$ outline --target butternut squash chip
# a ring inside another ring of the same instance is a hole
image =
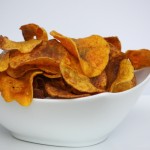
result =
[[[11,77],[15,78],[19,78],[23,76],[26,72],[33,70],[37,70],[39,69],[35,66],[37,65],[25,65],[14,69],[10,67],[6,70],[7,74]]]
[[[68,84],[77,90],[81,92],[92,93],[99,93],[104,91],[102,90],[97,88],[91,83],[90,78],[89,78],[83,74],[82,70],[79,64],[77,59],[68,54],[67,56],[63,58],[60,64],[60,67],[61,73],[64,79],[67,83]]]
[[[45,87],[47,92],[50,97],[57,98],[68,98],[66,99],[70,98],[69,99],[81,97],[88,96],[89,94],[82,93],[80,94],[75,94],[71,92],[69,87],[67,86],[66,85],[62,79],[63,78],[61,78],[57,79],[49,80],[48,83],[47,81]]]
[[[0,36],[0,48],[4,50],[10,51],[15,50],[17,50],[22,53],[27,53],[31,52],[34,48],[40,44],[41,44],[42,40],[38,40],[32,39],[27,41],[17,42],[10,40],[6,37]]]
[[[115,46],[118,51],[121,51],[121,43],[118,37],[117,36],[113,36],[111,37],[105,37],[104,39],[110,44],[114,46]]]
[[[41,74],[43,73],[40,71],[32,71],[30,72],[29,72],[20,78],[16,79],[13,78],[7,75],[7,73],[5,72],[0,73],[0,88],[1,94],[5,100],[6,102],[17,101],[20,105],[24,106],[28,106],[32,102],[33,94],[33,89],[32,85],[33,79],[36,75]]]
[[[0,72],[2,72],[6,70],[7,70],[7,69],[9,66],[9,52],[6,52],[6,51],[0,54]]]
[[[16,68],[25,65],[29,64],[36,65],[47,66],[54,66],[56,67],[56,71],[58,71],[59,65],[60,62],[63,56],[65,55],[66,51],[62,45],[54,39],[47,42],[44,42],[39,46],[33,49],[32,52],[23,54],[18,51],[14,51],[11,53],[10,54],[10,67],[12,68]],[[54,70],[54,67],[53,68]]]
[[[121,92],[129,89],[135,86],[135,82],[134,69],[131,63],[128,59],[123,59],[120,63],[120,65],[116,80],[113,82],[110,88],[110,92]]]
[[[108,64],[105,70],[106,71],[107,79],[108,77],[107,84],[107,89],[109,92],[110,87],[115,80],[116,80],[119,69],[120,63],[124,58],[125,60],[125,55],[122,53],[118,54],[111,52],[110,59]]]
[[[47,33],[44,28],[41,27],[37,25],[32,23],[33,24],[27,24],[20,27],[20,28],[22,31],[23,36],[26,42],[28,40],[34,39],[34,36],[36,36],[36,39],[40,40],[44,40],[48,41],[48,37]]]
[[[76,46],[75,41],[74,43],[72,39],[61,34],[55,31],[51,31],[50,34],[51,35],[55,38],[60,41],[63,46],[67,49],[69,53],[73,55],[74,57],[79,58],[80,57]]]
[[[108,62],[109,58],[109,54],[110,50],[109,45],[105,39],[98,35],[93,35],[85,38],[73,39],[72,39],[61,34],[55,31],[53,31],[49,33],[55,38],[60,41],[63,46],[67,49],[69,53],[76,57],[79,61],[81,67],[84,74],[89,77],[94,77],[100,75],[105,68]]]
[[[99,76],[94,77],[90,78],[91,83],[97,88],[102,90],[106,91],[107,79],[108,81],[106,73],[104,70]]]
[[[53,79],[62,77],[61,74],[53,74],[43,73],[44,76],[48,78]]]
[[[126,53],[127,58],[129,58],[131,62],[134,67],[134,69],[140,69],[146,67],[150,67],[150,50],[146,49],[141,49],[139,50],[128,50]]]
[[[26,65],[20,66],[14,69],[10,67],[6,70],[7,74],[12,77],[14,78],[18,78],[22,76],[27,72],[31,70],[40,70],[44,72],[43,74],[47,75],[48,76],[59,76],[59,77],[61,76],[59,67],[50,66],[46,65],[47,66],[41,65],[33,65],[28,64]],[[38,60],[41,61],[43,60]]]

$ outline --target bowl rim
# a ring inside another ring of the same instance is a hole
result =
[[[138,88],[139,88],[145,84],[149,82],[147,81],[150,80],[150,67],[148,67],[146,69],[148,68],[149,72],[149,73],[145,79],[143,81],[132,88],[125,91],[113,93],[111,92],[105,92],[96,94],[83,97],[75,98],[68,99],[66,98],[51,98],[49,97],[41,99],[42,98],[33,98],[32,100],[32,104],[33,102],[36,103],[61,103],[59,104],[64,103],[74,103],[79,102],[92,101],[98,98],[102,98],[108,96],[115,96],[127,94],[133,92]],[[15,99],[14,101],[10,101],[12,102],[16,102]],[[3,98],[1,95],[1,94],[0,92],[0,96]],[[141,68],[140,70],[142,70]]]
[[[70,99],[62,98],[63,99],[57,98],[50,98],[50,97],[42,99],[38,98],[33,98],[33,101],[36,102],[41,102],[50,103],[48,102],[55,103],[68,103],[72,102],[70,103],[85,101],[90,101],[92,98],[92,101],[94,97],[94,99],[99,98],[101,98],[107,96],[111,96],[122,95],[133,92],[138,88],[142,86],[147,83],[148,83],[148,81],[150,78],[150,72],[145,79],[143,81],[132,88],[125,91],[115,93],[109,92],[99,93],[94,95],[84,96],[86,97],[74,98]]]

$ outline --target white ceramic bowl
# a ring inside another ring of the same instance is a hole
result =
[[[92,145],[102,141],[108,136],[111,131],[117,127],[131,109],[138,99],[142,92],[146,84],[150,78],[150,68],[136,72],[137,82],[138,80],[138,85],[131,89],[123,92],[117,93],[105,93],[78,99],[70,100],[58,100],[38,99],[34,99],[32,104],[28,107],[23,107],[15,102],[7,103],[0,96],[0,122],[5,128],[9,130],[12,135],[17,138],[27,141],[43,144],[62,146],[67,146],[76,147]]]

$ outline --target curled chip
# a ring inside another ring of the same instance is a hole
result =
[[[39,46],[35,48],[29,53],[27,53],[23,54],[18,51],[14,51],[11,53],[10,54],[10,67],[13,68],[17,68],[17,67],[29,64],[36,65],[41,65],[42,68],[43,64],[45,66],[49,65],[50,66],[55,66],[57,70],[55,71],[58,71],[59,64],[62,58],[66,53],[66,51],[62,45],[54,39],[47,42],[44,42]],[[54,67],[53,68],[54,70]]]
[[[111,37],[105,37],[104,39],[110,44],[114,46],[115,46],[118,51],[121,51],[121,43],[118,37],[117,36],[113,36]]]
[[[11,101],[15,100],[20,104],[23,106],[27,106],[32,102],[33,94],[33,89],[32,84],[34,76],[35,76],[42,73],[41,71],[34,71],[29,72],[20,78],[16,79],[15,79],[7,75],[6,72],[4,72],[0,73],[0,90],[2,95],[7,102],[11,102]]]
[[[61,42],[62,44],[69,52],[71,54],[77,58],[78,58],[80,64],[84,74],[89,77],[94,77],[100,75],[105,68],[108,62],[109,58],[109,50],[110,52],[109,45],[105,39],[98,35],[93,35],[85,38],[73,39],[70,38],[62,35],[61,34],[56,32],[57,31],[54,31],[50,32],[50,34]]]
[[[0,72],[2,72],[6,70],[7,70],[7,69],[9,65],[9,52],[4,52],[0,54]]]
[[[50,34],[55,38],[60,41],[63,46],[66,47],[70,54],[72,54],[74,57],[79,58],[79,54],[77,49],[76,46],[76,45],[71,38],[64,36],[61,34],[55,31],[51,31]]]
[[[88,77],[84,75],[81,69],[77,59],[71,56],[72,55],[67,55],[67,56],[63,58],[60,64],[60,67],[61,73],[65,81],[71,86],[77,90],[81,92],[92,93],[99,93],[104,91],[97,88],[93,85]]]
[[[61,74],[53,74],[43,73],[44,76],[51,79],[58,78],[62,77],[61,76]]]
[[[90,78],[91,82],[96,88],[106,91],[107,80],[107,76],[105,71],[103,71],[100,75],[92,78]]]
[[[85,94],[83,93],[79,94],[75,94],[71,92],[69,87],[65,85],[64,80],[63,82],[62,78],[57,79],[49,80],[50,81],[46,82],[46,86],[45,87],[47,92],[51,97],[66,98],[75,98],[87,96],[90,94]]]
[[[121,92],[129,89],[135,86],[135,82],[134,69],[131,63],[128,59],[123,59],[120,63],[119,69],[116,80],[113,82],[110,88],[110,92]]]
[[[11,40],[10,40],[6,37],[0,36],[0,47],[1,49],[10,51],[11,50],[17,50],[21,52],[22,53],[26,53],[31,52],[34,48],[40,44],[41,44],[42,40],[38,40],[32,39],[27,41],[19,42],[15,42]]]
[[[48,74],[55,74],[60,75],[60,69],[58,65],[56,67],[54,63],[50,64],[52,65],[43,65],[45,64],[41,65],[37,65],[37,69],[38,68]]]
[[[41,40],[46,40],[47,41],[48,40],[48,36],[47,33],[44,28],[41,27],[35,24],[27,24],[20,27],[20,28],[22,31],[23,36],[26,41],[29,40],[34,39],[34,36],[36,36],[36,39]]]
[[[129,58],[131,62],[135,69],[140,69],[146,67],[150,67],[150,50],[146,49],[142,49],[138,50],[128,50],[126,53],[127,58]]]
[[[120,63],[125,57],[126,56],[122,53],[118,54],[114,53],[116,54],[114,56],[112,52],[111,51],[112,55],[110,55],[110,59],[108,64],[105,70],[106,71],[107,79],[108,77],[107,84],[107,90],[111,89],[110,88],[110,87],[117,77],[117,74],[119,69]]]
[[[50,66],[46,65],[45,66],[43,65],[36,65],[32,64],[28,64],[26,65],[20,66],[14,69],[10,67],[6,70],[7,74],[12,77],[14,78],[18,78],[22,76],[27,72],[31,70],[40,70],[44,72],[43,74],[46,74],[48,76],[59,76],[60,78],[61,74],[60,76],[60,71],[59,67]]]
[[[7,74],[11,77],[16,78],[20,78],[21,77],[27,72],[31,70],[37,70],[39,69],[35,66],[37,65],[25,65],[20,67],[19,67],[15,69],[14,69],[10,67],[6,70]]]

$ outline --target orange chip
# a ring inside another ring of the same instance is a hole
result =
[[[79,61],[82,69],[85,75],[89,77],[94,77],[100,75],[105,68],[108,62],[109,58],[109,54],[110,48],[109,50],[109,45],[105,40],[105,39],[98,35],[93,35],[85,38],[73,39],[70,38],[62,35],[61,34],[56,32],[57,31],[53,31],[49,33],[55,38],[59,40],[62,44],[69,52],[71,54],[77,58],[78,58]]]
[[[97,88],[93,85],[88,77],[84,75],[79,64],[77,59],[68,54],[67,56],[63,58],[60,64],[60,67],[61,73],[65,81],[71,86],[75,89],[81,92],[92,93],[97,93],[95,92],[99,93],[104,91]]]
[[[121,92],[129,89],[135,86],[135,82],[134,69],[131,63],[128,59],[123,59],[120,63],[120,65],[116,80],[113,82],[110,88],[110,92]]]
[[[150,50],[146,49],[142,49],[138,50],[128,50],[126,53],[127,58],[129,58],[131,62],[135,69],[140,69],[146,67],[150,67]]]
[[[34,48],[40,44],[41,44],[42,40],[38,40],[32,39],[27,41],[19,42],[15,42],[10,40],[6,37],[0,36],[0,47],[1,49],[10,51],[11,50],[17,50],[21,52],[22,53],[26,53],[31,52]]]
[[[100,75],[105,68],[107,64],[109,59],[109,55],[110,49],[108,43],[101,37],[97,35],[93,35],[86,38],[85,38],[74,40],[77,46],[78,52],[79,50],[80,59],[80,63],[83,71],[85,75],[87,75],[89,77],[94,77]]]
[[[54,97],[65,98],[76,98],[81,97],[88,96],[88,94],[83,94],[85,93],[79,94],[75,94],[70,92],[70,89],[66,87],[64,82],[63,82],[62,78],[57,79],[50,80],[46,83],[45,87],[47,92],[50,97]]]
[[[9,76],[4,72],[0,73],[0,90],[2,95],[5,100],[5,101],[10,102],[14,100],[15,100],[20,104],[23,106],[27,106],[30,105],[31,102],[33,97],[33,89],[32,84],[34,76],[36,76],[38,74],[42,74],[42,72],[40,71],[32,71],[30,72],[29,72],[22,77],[17,79],[15,79]]]
[[[105,69],[108,80],[107,81],[107,88],[109,91],[109,89],[111,85],[117,77],[118,72],[120,64],[120,63],[125,57],[126,56],[122,53],[118,54],[111,52],[112,56],[111,54],[109,62],[107,65],[106,69]]]
[[[47,65],[46,65],[42,64],[44,65],[37,65],[37,69],[38,68],[48,74],[57,74],[58,75],[59,74],[60,76],[60,69],[58,65],[55,65],[52,61],[52,64],[50,65],[48,65],[49,63],[49,61]],[[43,61],[42,59],[41,61]],[[45,63],[45,60],[44,61]]]
[[[0,72],[2,72],[6,70],[7,70],[7,69],[9,65],[9,52],[4,52],[0,54]]]
[[[26,41],[29,40],[34,39],[34,36],[36,36],[36,39],[41,40],[46,40],[47,41],[48,40],[48,36],[47,33],[44,28],[41,27],[35,24],[27,24],[20,27],[20,28],[22,31],[23,36]]]
[[[106,72],[104,71],[98,76],[94,77],[90,79],[92,84],[99,89],[106,91],[104,90],[106,90],[107,80]]]
[[[51,40],[47,42],[43,42],[42,45],[39,46],[32,50],[32,52],[24,54],[21,53],[17,51],[10,53],[10,67],[12,68],[16,68],[20,66],[27,65],[25,64],[40,65],[44,65],[48,66],[48,65],[52,66],[56,66],[56,69],[58,69],[59,64],[62,58],[66,53],[66,51],[62,45],[58,42],[55,40]]]
[[[42,65],[26,64],[27,65],[20,66],[14,69],[10,67],[6,70],[7,74],[12,77],[14,78],[18,78],[22,76],[27,72],[31,70],[40,70],[45,72],[44,74],[50,77],[51,76],[59,76],[60,78],[61,74],[60,76],[60,71],[59,67],[49,66],[45,65],[47,66]],[[43,60],[41,59],[40,59],[39,62]],[[38,63],[37,60],[36,63]],[[45,60],[44,61],[45,63]]]
[[[113,36],[111,37],[105,37],[104,39],[110,44],[114,46],[115,46],[118,51],[121,51],[121,43],[118,37],[117,36]]]
[[[78,51],[76,47],[76,45],[71,38],[65,36],[55,31],[51,31],[50,34],[55,38],[60,41],[63,46],[66,47],[70,54],[71,54],[77,58],[79,57],[79,55]]]
[[[44,76],[51,79],[58,78],[62,77],[61,76],[61,74],[51,74],[43,73]]]
[[[31,70],[38,70],[38,67],[37,69],[36,65],[25,65],[14,69],[9,67],[6,71],[8,75],[14,78],[18,78],[22,77],[25,73]]]

